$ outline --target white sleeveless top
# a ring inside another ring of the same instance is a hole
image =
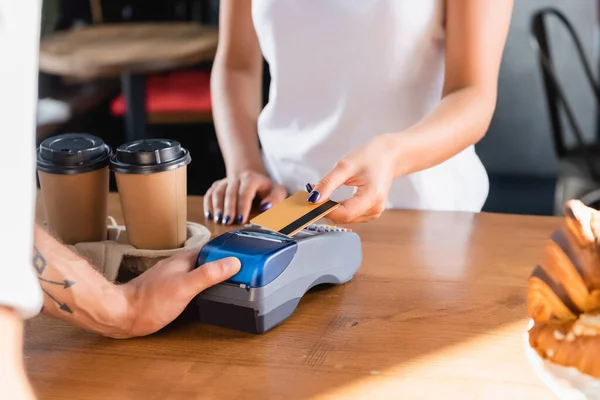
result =
[[[344,155],[379,134],[401,131],[416,123],[429,113],[441,99],[444,73],[444,0],[252,0],[252,15],[262,52],[270,67],[271,83],[268,103],[258,119],[258,131],[267,168],[273,179],[284,185],[292,192],[303,190],[307,182],[316,183]],[[488,195],[488,180],[486,172],[474,150],[470,147],[451,159],[435,167],[396,179],[389,194],[387,208],[480,211]],[[352,195],[352,188],[343,187],[331,197],[337,201]]]

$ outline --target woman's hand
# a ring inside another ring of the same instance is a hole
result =
[[[334,191],[343,185],[356,187],[354,195],[350,198],[340,202],[340,206],[326,217],[336,223],[344,223],[365,222],[379,217],[385,209],[387,197],[393,180],[395,176],[396,148],[395,138],[391,135],[378,135],[366,144],[356,149],[337,162],[331,171],[324,176],[308,196],[308,202],[319,203],[328,199]]]
[[[258,196],[261,200],[260,207],[260,211],[265,211],[274,205],[284,200],[287,196],[287,191],[284,186],[278,184],[273,181],[266,175],[252,171],[247,171],[237,176],[227,178],[214,182],[207,192],[204,197],[204,203],[205,217],[219,223],[228,224],[236,223],[239,224],[245,223],[249,216],[254,199]]]
[[[128,338],[148,335],[158,331],[177,318],[194,297],[204,290],[230,278],[240,270],[240,261],[235,258],[228,258],[207,263],[194,269],[198,253],[182,252],[159,262],[151,268],[126,284],[116,286],[124,295],[127,304],[126,321],[122,326],[121,332],[113,336],[117,338]]]

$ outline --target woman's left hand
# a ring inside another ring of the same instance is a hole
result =
[[[388,134],[377,136],[366,144],[354,150],[337,162],[333,168],[318,183],[308,197],[308,202],[319,203],[328,199],[334,191],[343,185],[355,187],[354,195],[350,198],[340,202],[340,206],[326,217],[335,223],[346,223],[365,222],[379,217],[385,209],[387,197],[393,180],[395,176],[395,164],[396,160],[395,151],[396,146],[393,134]]]

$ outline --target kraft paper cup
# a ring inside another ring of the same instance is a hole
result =
[[[146,139],[119,146],[111,160],[111,169],[115,174],[128,237],[130,244],[139,249],[156,250],[174,249],[182,247],[187,238],[186,224],[187,220],[187,165],[192,161],[189,152],[176,141],[163,139]]]
[[[69,245],[84,242],[105,240],[107,235],[107,200],[109,188],[109,162],[112,151],[100,138],[86,134],[65,134],[49,138],[42,142],[37,151],[37,168],[49,232],[62,242]]]

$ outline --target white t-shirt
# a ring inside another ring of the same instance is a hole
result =
[[[0,158],[0,181],[3,188],[0,200],[0,305],[14,308],[24,318],[28,318],[39,313],[43,301],[41,289],[32,267],[34,210],[35,204],[35,119],[37,99],[38,53],[41,0],[0,0],[0,98],[0,135],[2,146]]]
[[[304,189],[306,183],[315,183],[344,155],[379,134],[401,131],[416,123],[429,113],[440,102],[444,79],[445,54],[444,0],[252,0],[252,16],[262,52],[270,67],[271,83],[268,103],[259,117],[258,129],[266,165],[272,177],[293,192]],[[488,195],[488,176],[473,147],[469,147],[458,155],[435,167],[394,180],[387,204],[388,208],[480,211]],[[337,200],[351,196],[351,188],[342,188],[332,197]]]

